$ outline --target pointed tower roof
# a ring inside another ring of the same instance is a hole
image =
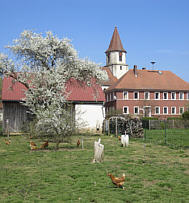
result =
[[[126,50],[124,49],[121,41],[120,38],[117,28],[118,27],[115,27],[111,41],[109,47],[106,51],[105,53],[112,51],[121,51],[126,52]]]

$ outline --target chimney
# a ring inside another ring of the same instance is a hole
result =
[[[136,78],[137,76],[137,65],[134,65],[133,71],[135,76]]]

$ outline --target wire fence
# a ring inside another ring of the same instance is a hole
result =
[[[172,148],[179,149],[177,148],[184,149],[189,148],[189,120],[142,120],[142,122],[138,119],[126,119],[119,117],[111,117],[111,118],[104,121],[103,128],[103,132],[107,134],[108,135],[114,134],[116,136],[120,135],[125,134],[125,132],[129,135],[131,139],[135,139],[135,138],[141,142],[157,144],[164,145],[168,146]]]
[[[159,144],[163,145],[167,145],[171,147],[172,148],[181,148],[186,149],[184,148],[189,148],[189,121],[181,120],[168,120],[164,121],[156,120],[149,120],[143,122],[144,134],[144,142],[149,143]]]

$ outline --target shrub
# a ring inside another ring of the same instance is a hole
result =
[[[185,120],[189,120],[189,111],[186,111],[182,114],[182,118]]]
[[[182,120],[182,117],[168,117],[167,120]]]

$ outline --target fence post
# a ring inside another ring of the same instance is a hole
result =
[[[145,122],[145,128],[144,137],[144,141],[146,141],[146,134],[147,126],[147,122]]]
[[[116,138],[118,136],[118,132],[117,125],[117,116],[116,119],[116,130],[115,128],[116,132]]]
[[[151,125],[150,127],[151,123],[149,118],[149,130],[151,129]]]
[[[165,138],[165,146],[167,144],[166,131],[166,120],[164,120],[164,126]]]
[[[10,133],[9,128],[9,119],[6,119],[6,129],[8,140],[9,138]]]
[[[110,134],[110,119],[108,119],[108,137]]]

